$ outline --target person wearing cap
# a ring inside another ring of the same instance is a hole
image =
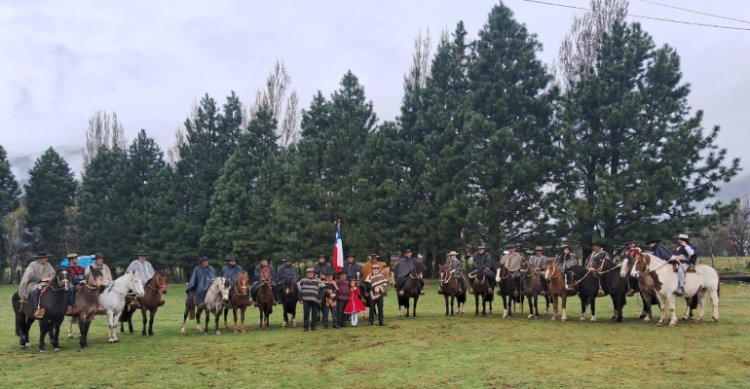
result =
[[[333,271],[331,266],[323,255],[319,255],[317,258],[317,263],[313,266],[315,276],[322,280],[324,279],[326,274]]]
[[[88,276],[89,272],[92,267],[97,269],[101,271],[102,275],[102,280],[104,285],[108,285],[112,283],[113,279],[112,274],[109,268],[104,262],[105,259],[103,253],[97,253],[94,255],[95,259],[94,263],[87,267],[85,272],[85,276]]]
[[[186,292],[193,290],[195,291],[194,300],[194,305],[200,305],[204,304],[205,299],[207,292],[216,276],[215,269],[209,265],[209,258],[204,256],[199,258],[199,265],[195,267],[191,275]]]
[[[299,270],[294,266],[294,260],[288,257],[284,259],[283,264],[279,266],[278,270],[276,273],[276,286],[275,293],[277,301],[280,301],[280,291],[283,290],[285,281],[288,279],[296,286],[300,280]]]
[[[521,287],[520,278],[520,270],[523,260],[523,258],[520,253],[516,252],[516,246],[512,244],[506,245],[507,254],[501,257],[500,264],[506,268],[509,271],[515,282],[516,286],[514,290],[514,296],[518,296],[520,292]],[[499,272],[496,277],[496,281],[499,281]]]
[[[387,279],[384,275],[380,274],[381,266],[380,264],[374,264],[372,267],[372,273],[364,281],[369,292],[369,310],[369,325],[373,325],[375,316],[377,314],[379,325],[384,326],[383,300],[387,290]]]
[[[543,289],[546,294],[547,288],[547,281],[544,276],[546,267],[549,262],[554,260],[555,258],[548,257],[543,254],[544,250],[542,246],[536,246],[534,250],[534,254],[530,257],[529,262],[531,266],[533,266],[539,276]]]
[[[137,258],[131,262],[125,272],[125,274],[133,273],[137,273],[142,276],[142,279],[146,282],[152,278],[156,274],[151,264],[147,259],[147,253],[142,250],[137,253]]]
[[[418,259],[413,256],[413,251],[407,248],[404,256],[399,262],[393,270],[396,280],[396,287],[399,296],[403,296],[402,288],[407,279],[409,279],[411,271],[415,269],[420,273],[424,270],[423,265]],[[424,282],[420,276],[419,280],[420,284],[420,294],[425,294],[424,287]]]
[[[75,253],[71,253],[67,255],[68,264],[67,269],[71,281],[68,293],[68,306],[66,309],[66,314],[71,314],[75,305],[76,286],[82,282],[85,278],[85,270],[82,266],[78,265],[78,255]]]
[[[252,278],[253,284],[250,290],[251,298],[254,302],[254,305],[257,306],[256,300],[258,291],[260,286],[261,279],[262,269],[268,267],[270,271],[273,282],[271,284],[272,289],[274,297],[274,305],[278,304],[278,299],[279,297],[276,292],[277,288],[276,286],[277,278],[276,273],[277,275],[276,269],[269,264],[268,258],[262,257],[257,265],[255,266]],[[293,281],[296,283],[297,280]]]
[[[356,262],[356,256],[351,253],[347,255],[346,263],[345,261],[342,272],[346,274],[349,280],[358,280],[362,272],[362,266]]]
[[[484,271],[492,290],[496,287],[495,275],[496,271],[496,265],[490,254],[486,251],[486,247],[484,243],[480,243],[477,247],[476,253],[473,257],[473,269],[469,276],[470,283],[472,285],[478,271]]]
[[[651,239],[646,242],[649,252],[661,259],[666,261],[670,259],[672,255],[668,249],[662,245],[660,240],[656,239]]]
[[[372,268],[375,264],[379,265],[381,269],[385,266],[383,263],[379,261],[379,256],[373,252],[369,257],[367,262],[363,265],[362,270],[362,279],[366,279],[368,277],[372,274]]]
[[[28,265],[24,272],[19,285],[18,291],[21,307],[19,312],[23,312],[23,308],[27,300],[31,307],[35,310],[34,316],[40,318],[44,316],[44,312],[39,308],[39,290],[55,277],[56,273],[54,269],[48,262],[49,257],[47,253],[41,252],[36,255],[35,260]]]
[[[609,254],[604,250],[604,246],[603,242],[596,240],[592,241],[592,252],[587,261],[584,268],[598,270],[606,260],[610,259]]]
[[[319,320],[320,298],[320,291],[325,288],[325,284],[315,276],[315,272],[314,268],[306,268],[306,277],[300,280],[297,284],[300,291],[301,298],[303,305],[303,329],[305,332],[309,330],[315,331]]]
[[[459,283],[459,294],[466,290],[466,282],[463,274],[462,263],[458,258],[458,254],[455,250],[448,253],[448,258],[445,264],[448,270],[452,275],[452,277],[455,277]],[[437,293],[442,294],[442,292],[439,288]]]
[[[228,255],[226,258],[226,263],[220,271],[219,276],[222,277],[227,278],[232,286],[234,286],[236,282],[239,275],[245,271],[238,263],[236,255]]]
[[[697,253],[694,246],[691,245],[689,241],[689,236],[686,234],[678,234],[678,245],[670,261],[678,264],[678,290],[674,293],[680,295],[684,294],[684,289],[686,273],[687,269],[692,265],[695,265],[697,261]]]

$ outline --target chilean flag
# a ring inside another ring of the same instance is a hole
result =
[[[344,262],[343,242],[340,227],[340,221],[337,221],[336,237],[333,256],[333,264],[336,271],[339,272],[343,270]]]

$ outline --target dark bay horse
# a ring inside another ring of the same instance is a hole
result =
[[[39,296],[39,307],[44,309],[44,316],[40,319],[36,319],[34,315],[37,307],[27,303],[24,307],[23,312],[19,312],[20,305],[18,292],[14,293],[12,297],[12,304],[16,317],[16,334],[20,337],[20,348],[30,348],[29,333],[31,326],[35,320],[39,320],[40,333],[39,338],[39,351],[43,353],[46,349],[45,338],[49,333],[51,343],[55,351],[60,351],[59,338],[60,327],[64,319],[68,301],[67,297],[70,285],[70,278],[66,269],[55,266],[55,277],[41,289]]]
[[[538,298],[540,294],[545,296],[548,311],[549,305],[549,297],[544,292],[542,280],[536,268],[527,261],[522,265],[521,272],[522,276],[521,289],[528,302],[530,312],[529,313],[528,319],[534,319],[539,317],[538,302]]]
[[[142,331],[142,336],[154,336],[153,324],[156,313],[159,307],[163,306],[165,302],[160,295],[167,293],[167,276],[165,272],[160,270],[146,282],[144,290],[145,292],[143,297],[137,299],[142,315],[143,326]],[[121,319],[121,332],[124,332],[124,323],[128,322],[129,333],[133,334],[132,316],[138,309],[128,303],[125,306]],[[150,314],[147,320],[146,311]],[[148,322],[148,332],[146,328]]]
[[[97,314],[104,314],[104,309],[99,306],[99,296],[105,287],[101,270],[93,267],[89,267],[89,273],[85,280],[80,283],[76,288],[75,303],[71,316],[77,316],[80,335],[79,343],[81,348],[88,348],[88,333],[91,323]]]
[[[299,298],[300,297],[298,292],[297,287],[291,279],[287,277],[284,281],[283,287],[281,291],[281,301],[283,312],[283,318],[282,327],[286,327],[290,322],[289,318],[291,315],[291,327],[297,327],[296,316],[296,310]]]
[[[609,295],[611,297],[614,309],[612,320],[617,323],[623,322],[623,310],[626,303],[626,295],[628,288],[627,279],[620,277],[620,269],[621,265],[617,265],[609,258],[605,258],[602,263],[596,264],[597,268],[596,272],[599,278],[600,286],[605,295]]]
[[[503,264],[499,264],[498,266],[496,279],[498,287],[498,295],[502,297],[504,310],[503,313],[503,318],[512,317],[512,310],[515,303],[520,303],[520,291],[517,290],[516,275],[510,272]]]
[[[420,280],[422,274],[420,269],[416,265],[410,272],[407,278],[401,288],[402,295],[398,295],[398,301],[399,307],[405,307],[405,317],[410,317],[410,299],[413,299],[412,317],[417,318],[416,309],[417,305],[422,289]]]
[[[490,306],[489,312],[492,313],[492,303],[493,295],[489,279],[485,271],[477,270],[476,275],[472,284],[472,293],[474,294],[475,304],[475,315],[479,315],[479,300],[482,299],[482,315],[486,317],[486,306],[488,302]]]
[[[586,311],[590,306],[591,322],[596,321],[596,299],[600,289],[600,280],[595,274],[595,270],[590,270],[582,266],[577,265],[569,268],[566,272],[568,279],[568,286],[573,293],[569,290],[569,294],[573,294],[577,293],[581,302],[581,314],[580,321],[586,320]]]
[[[440,266],[440,290],[445,300],[445,315],[448,316],[450,306],[450,315],[454,316],[454,305],[457,300],[458,306],[458,312],[459,314],[463,313],[463,307],[466,301],[466,290],[459,291],[460,285],[458,278],[452,273],[447,266]]]
[[[234,333],[240,332],[245,333],[245,312],[250,302],[249,297],[250,282],[248,272],[242,272],[239,275],[234,285],[230,291],[229,305],[224,308],[224,328],[228,330],[227,319],[228,312],[231,307],[233,315],[234,325]],[[240,323],[239,328],[237,322],[237,311],[240,310]]]
[[[259,329],[267,329],[269,325],[269,318],[272,311],[274,300],[272,285],[273,281],[269,267],[264,267],[261,271],[259,288],[256,299],[260,315],[260,320]]]
[[[567,314],[566,307],[568,294],[573,295],[575,294],[568,290],[564,276],[556,261],[551,261],[547,263],[545,270],[545,277],[548,283],[549,296],[553,304],[553,314],[551,320],[556,320],[558,315],[558,298],[561,298],[562,302],[562,312],[561,321],[567,321]]]

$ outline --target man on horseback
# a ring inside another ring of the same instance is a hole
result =
[[[293,266],[294,260],[288,257],[284,259],[284,262],[278,269],[276,277],[276,287],[275,292],[276,300],[280,302],[280,291],[283,290],[285,281],[288,279],[295,285],[299,285],[298,284],[300,280],[300,276],[297,268]],[[313,272],[314,275],[314,269]],[[299,292],[299,286],[298,289]]]
[[[76,286],[78,286],[85,278],[85,270],[82,266],[78,265],[78,255],[74,253],[67,254],[68,263],[67,270],[71,281],[68,293],[68,305],[66,309],[66,315],[72,314],[75,303]]]
[[[535,246],[534,254],[529,260],[530,265],[534,268],[539,276],[542,286],[542,287],[546,294],[548,288],[546,279],[544,277],[545,270],[548,263],[555,259],[543,255],[543,246]]]
[[[326,260],[325,256],[319,255],[317,258],[317,262],[313,268],[314,270],[314,274],[318,279],[323,280],[328,273],[332,272],[332,268],[330,264]]]
[[[399,296],[403,296],[402,288],[407,279],[410,277],[410,273],[415,269],[419,270],[422,264],[414,257],[411,249],[406,249],[405,255],[394,269],[396,278],[396,287]],[[425,295],[424,286],[424,282],[420,275],[419,280],[421,290],[420,294]]]
[[[516,285],[514,292],[514,296],[518,296],[520,292],[521,286],[519,273],[523,260],[522,256],[516,250],[516,246],[512,244],[506,245],[507,254],[502,257],[499,263],[504,266],[510,273]]]
[[[486,251],[486,247],[484,243],[480,243],[477,247],[477,251],[473,257],[473,269],[469,276],[470,283],[472,286],[477,272],[484,272],[487,277],[490,287],[490,294],[496,286],[495,276],[496,270],[496,265],[490,254]]]
[[[466,289],[466,282],[463,274],[461,261],[458,258],[458,253],[455,251],[451,251],[449,254],[449,259],[447,260],[445,265],[452,276],[456,278],[459,283],[459,288],[458,292],[459,294],[463,293]],[[439,289],[437,293],[442,294],[442,290]]]
[[[684,289],[686,272],[688,268],[697,262],[697,254],[694,246],[691,245],[689,241],[689,236],[686,234],[679,234],[678,239],[678,246],[669,262],[679,265],[678,266],[678,288],[675,292],[676,295],[684,295]]]
[[[226,278],[230,281],[231,286],[234,286],[240,274],[244,272],[244,270],[238,263],[236,255],[228,255],[226,258],[226,264],[222,268],[219,276]]]
[[[252,280],[253,284],[250,293],[255,306],[257,307],[257,296],[261,281],[262,269],[268,267],[273,281],[272,281],[271,285],[274,297],[274,301],[273,305],[277,304],[279,300],[276,284],[278,279],[276,275],[276,270],[271,266],[270,266],[268,258],[262,257],[258,265],[254,269]]]
[[[23,313],[24,306],[28,302],[35,310],[34,315],[37,319],[41,319],[45,314],[44,309],[39,307],[40,299],[40,291],[55,277],[56,273],[53,267],[48,262],[49,254],[41,252],[36,255],[35,260],[30,263],[25,270],[19,285],[18,294],[20,298],[20,306],[19,313]]]
[[[209,265],[209,261],[208,257],[204,256],[199,258],[199,265],[194,268],[187,288],[186,293],[192,290],[195,291],[194,300],[195,305],[199,307],[204,304],[206,295],[213,281],[216,277],[215,269]]]
[[[585,265],[585,268],[589,269],[598,270],[601,265],[605,260],[610,259],[609,255],[603,248],[604,246],[602,242],[598,241],[594,241],[592,244],[592,252],[590,256]]]
[[[137,258],[131,262],[127,269],[126,268],[125,274],[133,273],[137,273],[143,277],[144,282],[150,280],[155,274],[153,267],[149,261],[147,261],[147,254],[144,250],[140,250],[136,256]],[[133,298],[130,301],[130,305],[135,307],[140,308],[140,305],[137,299]]]
[[[85,276],[88,276],[89,272],[92,267],[97,269],[101,271],[102,275],[102,285],[108,286],[112,283],[113,279],[111,272],[108,266],[104,262],[104,255],[101,253],[96,253],[94,257],[95,262],[88,267],[87,267],[85,272]]]

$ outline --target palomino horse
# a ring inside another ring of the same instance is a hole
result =
[[[243,272],[239,274],[234,286],[231,287],[230,293],[229,304],[224,309],[224,328],[228,330],[227,321],[228,310],[231,308],[233,314],[234,326],[234,333],[240,332],[245,333],[245,313],[250,301],[249,300],[249,294],[250,284],[248,272]],[[240,323],[239,328],[237,322],[237,311],[240,310]]]
[[[273,281],[269,267],[264,267],[261,271],[258,292],[256,299],[260,317],[259,329],[267,329],[269,326],[269,318],[273,308],[274,300],[272,284]]]
[[[567,301],[567,297],[569,293],[564,277],[556,261],[549,261],[545,268],[545,277],[548,283],[548,287],[553,306],[553,312],[551,320],[557,320],[558,314],[558,298],[561,298],[562,302],[562,310],[561,321],[567,321],[567,312],[566,307]]]
[[[85,280],[81,282],[76,287],[75,305],[70,316],[77,316],[78,324],[80,335],[79,343],[81,348],[88,348],[88,333],[91,322],[97,314],[104,313],[100,311],[99,298],[104,286],[104,282],[101,270],[94,267],[89,267],[89,273]]]
[[[472,293],[474,294],[475,304],[475,315],[479,315],[479,300],[481,297],[482,303],[482,315],[486,317],[486,306],[488,302],[490,306],[489,312],[492,313],[492,303],[493,295],[488,276],[487,276],[485,271],[481,270],[476,270],[476,275],[472,284]]]
[[[520,301],[520,293],[516,288],[516,276],[512,273],[502,264],[500,264],[496,272],[496,280],[498,288],[498,295],[502,297],[504,310],[502,318],[512,317],[512,308],[515,303]]]
[[[521,288],[524,296],[527,298],[530,312],[529,311],[528,319],[533,319],[538,318],[539,314],[538,305],[538,296],[545,293],[544,292],[541,278],[535,267],[530,265],[530,264],[527,260],[522,266],[521,270],[522,278]],[[547,302],[547,310],[549,306],[549,299],[545,294],[544,296]]]
[[[207,334],[209,325],[210,315],[213,314],[215,318],[215,335],[221,335],[218,327],[220,318],[225,306],[228,304],[231,285],[229,279],[222,277],[216,277],[210,285],[205,297],[204,303],[198,306],[196,313],[197,331]],[[201,315],[205,310],[205,327],[201,329]]]
[[[41,289],[39,297],[39,307],[44,309],[44,316],[39,321],[40,332],[39,339],[39,351],[44,352],[46,347],[45,343],[45,339],[48,333],[50,336],[50,341],[55,351],[59,351],[60,347],[59,342],[59,333],[60,327],[64,319],[65,312],[68,304],[67,293],[69,293],[70,279],[68,272],[62,268],[56,267],[56,274],[54,278]],[[12,297],[12,304],[16,317],[16,333],[20,340],[20,344],[21,348],[28,348],[31,346],[29,340],[29,331],[31,326],[35,320],[34,313],[38,307],[28,304],[24,306],[23,312],[19,312],[20,301],[17,291]]]
[[[661,315],[657,325],[661,327],[666,321],[666,307],[670,310],[671,316],[669,327],[677,325],[677,318],[675,310],[675,292],[678,287],[677,273],[673,270],[673,266],[670,262],[662,260],[654,255],[642,253],[636,255],[634,259],[634,265],[631,271],[631,275],[637,278],[646,273],[650,273],[654,280],[654,289],[659,300]],[[719,277],[716,270],[706,265],[695,265],[694,272],[687,272],[684,287],[684,296],[688,302],[688,309],[685,315],[689,317],[690,305],[690,299],[694,296],[698,296],[700,309],[698,320],[702,320],[705,316],[706,292],[710,294],[713,306],[711,323],[716,323],[719,319]]]
[[[457,309],[459,314],[464,313],[463,307],[466,301],[466,290],[460,290],[460,284],[456,275],[446,266],[440,266],[440,291],[445,300],[445,315],[448,316],[450,306],[450,315],[454,316],[454,305],[457,299],[458,306]]]
[[[299,298],[297,287],[291,279],[288,276],[284,281],[283,287],[280,293],[281,295],[281,301],[283,312],[283,317],[282,328],[287,326],[290,320],[289,318],[291,315],[291,327],[297,327],[296,316],[296,309]]]
[[[162,271],[157,271],[154,276],[149,279],[145,285],[143,297],[137,299],[142,315],[143,328],[142,329],[142,336],[154,336],[153,324],[156,313],[159,307],[163,306],[165,302],[160,295],[167,293],[167,280],[166,273]],[[121,318],[121,332],[124,332],[124,322],[128,322],[129,334],[133,334],[132,315],[136,312],[137,308],[127,303],[123,311]],[[147,320],[146,311],[150,314]],[[146,328],[148,322],[148,332]]]
[[[642,319],[647,322],[652,319],[652,305],[656,304],[658,306],[659,302],[654,289],[654,279],[650,273],[644,273],[639,277],[635,278],[638,284],[638,288],[643,304],[643,309],[639,319]],[[634,264],[632,256],[628,254],[624,254],[622,259],[622,263],[620,269],[620,277],[626,279],[630,277],[630,273]]]
[[[421,283],[420,281],[422,274],[416,265],[410,272],[407,279],[404,282],[401,288],[398,298],[399,307],[405,307],[405,317],[410,317],[410,299],[413,299],[412,315],[413,319],[417,317],[416,310],[417,305],[422,289]]]
[[[116,343],[119,341],[117,337],[117,324],[124,308],[126,296],[132,292],[137,299],[141,297],[145,294],[142,278],[137,272],[132,272],[124,275],[114,280],[99,296],[99,303],[106,311],[109,330],[109,337],[108,339],[110,343]]]

